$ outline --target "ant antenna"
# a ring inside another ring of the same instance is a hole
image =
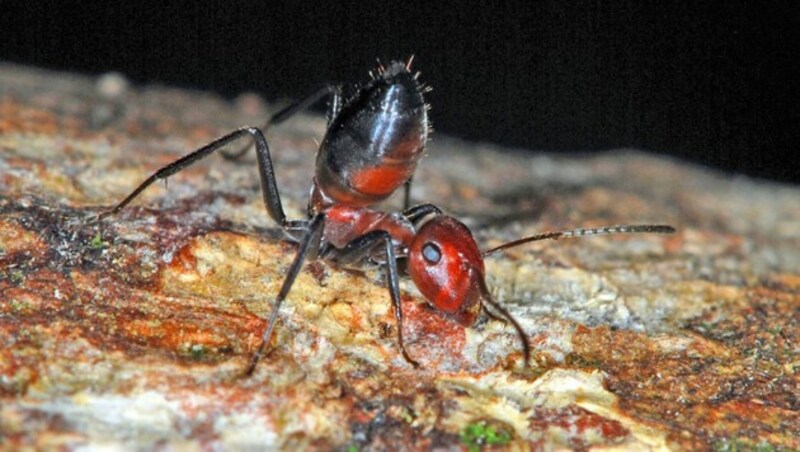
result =
[[[571,230],[557,231],[552,231],[534,235],[509,242],[487,250],[482,251],[482,256],[485,257],[516,246],[530,242],[548,239],[572,238],[579,237],[619,234],[644,233],[654,233],[667,234],[676,232],[674,227],[667,225],[617,225],[608,227],[592,228],[579,228]]]

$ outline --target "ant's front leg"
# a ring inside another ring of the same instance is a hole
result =
[[[305,260],[316,260],[320,250],[322,233],[324,229],[325,221],[325,213],[319,213],[309,222],[308,231],[304,237],[300,242],[300,246],[294,259],[290,266],[274,304],[266,327],[262,335],[260,345],[252,357],[250,363],[245,371],[245,375],[251,375],[263,355],[266,348],[270,341],[271,335],[277,320],[279,309],[282,303],[288,294],[302,267]]]
[[[244,127],[217,139],[185,156],[159,169],[142,183],[122,201],[110,210],[102,213],[97,217],[101,220],[109,216],[117,214],[151,184],[160,179],[165,179],[236,140],[247,135],[252,136],[255,142],[263,197],[266,208],[270,216],[284,228],[288,225],[278,190],[268,144],[263,134],[259,129],[252,127]]]
[[[365,234],[348,243],[345,248],[339,250],[337,262],[341,265],[348,266],[362,261],[372,255],[382,247],[385,253],[387,272],[387,284],[395,311],[395,316],[397,321],[398,341],[403,358],[416,368],[420,367],[419,363],[408,354],[405,348],[403,337],[403,317],[399,286],[399,273],[397,265],[397,259],[391,235],[387,231],[377,230]]]
[[[328,126],[338,113],[341,107],[342,100],[341,89],[341,85],[335,84],[327,83],[305,98],[291,104],[269,117],[262,127],[262,131],[266,132],[271,125],[278,125],[293,116],[300,111],[308,108],[326,96],[331,95],[332,97],[328,107]],[[237,150],[232,152],[225,150],[221,151],[223,157],[229,160],[239,160],[252,146],[248,143]]]
[[[523,347],[524,359],[524,367],[529,369],[530,356],[531,354],[529,338],[521,326],[513,316],[501,305],[496,301],[489,290],[483,277],[478,277],[477,279],[482,296],[483,302],[483,309],[488,313],[491,318],[500,320],[505,323],[509,321],[516,331]],[[500,315],[494,314],[486,308],[487,304],[500,313]]]

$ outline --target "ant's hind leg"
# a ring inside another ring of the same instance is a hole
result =
[[[397,259],[392,241],[391,235],[385,231],[378,230],[367,233],[351,241],[346,247],[339,251],[337,262],[342,265],[346,266],[354,264],[373,254],[382,245],[385,252],[387,272],[387,284],[395,311],[395,316],[397,321],[398,341],[403,358],[417,369],[421,365],[409,355],[405,348],[403,337],[403,316],[399,286],[399,273],[397,265]]]
[[[305,98],[291,104],[270,116],[261,129],[265,132],[273,125],[278,125],[293,116],[300,111],[308,108],[327,95],[332,95],[328,110],[328,122],[329,124],[336,115],[341,107],[341,89],[340,85],[327,83]],[[243,145],[240,149],[231,152],[223,149],[221,153],[225,159],[232,160],[238,160],[249,150],[252,144],[250,143]]]
[[[219,138],[181,158],[159,169],[138,186],[124,199],[111,210],[101,213],[97,219],[101,220],[109,216],[116,214],[131,202],[144,190],[159,179],[165,179],[236,140],[248,135],[252,136],[255,141],[263,196],[266,208],[270,216],[283,227],[287,224],[286,217],[283,210],[278,190],[268,144],[262,133],[259,129],[251,127],[244,127]]]

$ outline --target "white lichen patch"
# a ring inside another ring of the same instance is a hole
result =
[[[90,438],[104,438],[115,437],[122,443],[155,445],[158,441],[179,439],[179,435],[174,428],[176,421],[186,415],[180,411],[180,403],[176,401],[168,401],[162,392],[149,390],[128,395],[114,395],[90,392],[80,392],[71,397],[52,398],[38,404],[24,403],[20,407],[28,410],[42,413],[52,416],[61,416],[69,424],[69,428]]]
[[[666,435],[619,412],[615,406],[617,397],[603,386],[604,374],[599,371],[588,372],[566,369],[553,369],[533,381],[512,376],[507,373],[489,373],[478,378],[462,374],[439,378],[438,386],[443,389],[458,389],[453,399],[458,405],[444,422],[450,428],[457,430],[477,419],[492,419],[512,427],[517,438],[527,441],[536,441],[545,438],[548,443],[568,446],[569,438],[579,434],[576,430],[550,424],[545,431],[531,427],[531,421],[544,411],[555,412],[576,406],[603,417],[618,422],[631,432],[623,441],[626,447],[641,447],[645,450],[667,450]],[[600,443],[604,441],[599,432],[586,431],[579,433],[584,440]]]
[[[636,324],[624,302],[618,287],[609,280],[601,275],[576,268],[546,268],[539,265],[519,264],[512,261],[503,261],[487,265],[491,276],[490,285],[495,287],[496,296],[499,301],[507,305],[513,306],[526,317],[552,316],[591,326],[605,324],[621,328],[635,328]]]
[[[255,415],[251,413],[232,413],[226,416],[220,416],[216,418],[213,424],[215,430],[220,436],[215,445],[221,450],[269,449],[278,447],[278,434],[265,426],[263,417]]]
[[[58,441],[66,441],[74,446],[82,444],[102,445],[114,449],[137,449],[157,447],[166,443],[181,450],[201,450],[211,446],[224,450],[247,448],[278,448],[273,419],[256,410],[218,410],[217,405],[218,401],[205,392],[188,394],[185,390],[167,397],[163,391],[153,390],[142,390],[125,395],[83,391],[68,397],[49,398],[39,403],[26,402],[2,408],[3,419],[11,420],[25,416],[40,415],[61,419],[63,426],[72,432],[71,437]],[[8,425],[9,431],[15,431],[14,425]]]

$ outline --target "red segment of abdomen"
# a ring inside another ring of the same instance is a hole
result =
[[[359,192],[366,195],[380,197],[387,197],[399,188],[413,174],[415,167],[415,163],[399,166],[388,166],[390,165],[363,168],[352,173],[350,177],[350,183],[352,187]]]

